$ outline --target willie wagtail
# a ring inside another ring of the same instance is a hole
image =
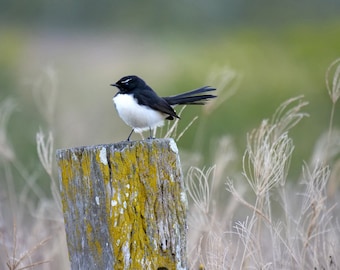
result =
[[[133,132],[134,131],[140,133],[145,130],[150,129],[150,139],[151,137],[151,130],[164,124],[164,119],[172,120],[175,118],[180,118],[173,109],[174,105],[194,104],[204,105],[205,101],[217,97],[214,95],[204,93],[216,90],[217,89],[207,86],[177,95],[166,97],[159,97],[142,79],[135,75],[125,76],[115,83],[111,84],[119,89],[117,93],[113,98],[113,102],[119,115],[124,122],[132,128],[132,130],[127,139],[128,142]]]

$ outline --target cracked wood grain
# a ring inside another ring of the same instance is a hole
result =
[[[91,146],[57,150],[57,160],[59,171],[59,179],[69,254],[72,270],[81,269],[186,269],[186,217],[187,203],[177,147],[173,139],[156,139],[150,140]]]

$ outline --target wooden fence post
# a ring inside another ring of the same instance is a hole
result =
[[[149,140],[81,147],[69,149],[57,150],[57,159],[59,170],[59,179],[69,254],[72,270],[101,269],[186,269],[186,215],[187,203],[177,147],[173,139],[155,139]]]

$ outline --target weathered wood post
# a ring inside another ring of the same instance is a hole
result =
[[[187,204],[177,147],[173,139],[156,139],[150,140],[91,146],[60,150],[57,150],[57,157],[60,186],[69,254],[72,270],[101,269],[186,269],[186,212]]]

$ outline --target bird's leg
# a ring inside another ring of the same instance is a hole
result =
[[[126,141],[130,141],[130,138],[132,134],[134,131],[134,130],[133,128],[129,135]]]
[[[152,130],[150,126],[149,129],[150,135],[148,139],[153,139],[152,134]]]

